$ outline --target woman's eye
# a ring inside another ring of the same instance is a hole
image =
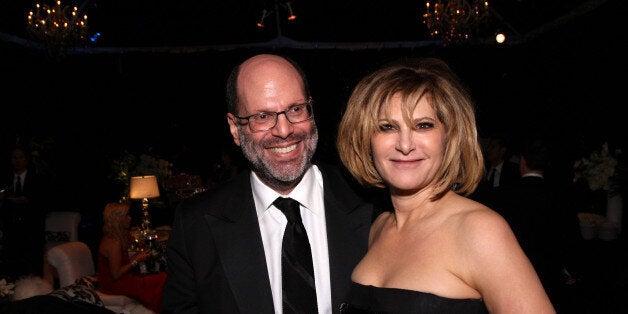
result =
[[[386,123],[384,124],[380,124],[379,126],[379,130],[382,131],[388,131],[395,130],[394,126],[392,124]]]
[[[418,123],[416,126],[417,129],[429,129],[434,127],[434,123],[428,122],[420,122],[422,123]]]

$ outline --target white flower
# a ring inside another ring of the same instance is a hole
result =
[[[167,160],[155,157],[145,153],[143,153],[137,156],[125,151],[123,155],[118,159],[113,161],[111,169],[113,173],[109,176],[116,182],[123,184],[125,190],[120,200],[121,201],[125,201],[128,195],[129,190],[130,178],[133,176],[146,175],[156,175],[159,184],[163,184],[169,177],[173,175],[173,163]]]
[[[150,155],[146,154],[141,154],[139,157],[139,162],[136,164],[135,171],[138,175],[145,175],[149,174],[157,176],[160,182],[162,182],[166,179],[172,174],[172,170],[173,164],[166,160],[154,157]]]
[[[595,151],[590,154],[589,158],[583,158],[575,162],[574,167],[575,171],[574,182],[584,178],[587,181],[589,188],[593,191],[600,189],[609,190],[611,189],[611,184],[610,179],[615,173],[617,163],[617,159],[609,153],[608,143],[605,143],[602,147],[602,151]]]
[[[14,288],[14,284],[12,283],[7,283],[6,278],[5,280],[4,278],[0,280],[0,297],[4,297],[10,295],[11,295],[15,292],[13,290]]]

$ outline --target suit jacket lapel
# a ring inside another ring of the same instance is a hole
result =
[[[236,197],[232,198],[224,204],[222,210],[206,215],[206,220],[216,240],[216,245],[226,277],[231,284],[231,289],[242,313],[268,313],[274,311],[269,278],[258,221],[248,175],[242,177],[240,183],[236,185],[239,189]]]
[[[334,314],[340,310],[340,304],[344,301],[350,287],[352,270],[364,255],[368,246],[368,236],[372,219],[372,207],[358,199],[348,185],[342,185],[343,179],[327,171],[323,170],[325,206],[327,225],[328,247],[330,263],[330,275],[332,299],[332,307]],[[334,182],[333,189],[329,187],[330,182]]]

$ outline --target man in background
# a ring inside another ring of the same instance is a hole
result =
[[[6,271],[10,271],[12,276],[17,277],[25,275],[32,275],[41,276],[43,272],[44,232],[45,210],[42,203],[46,199],[43,195],[46,191],[47,185],[45,180],[30,165],[31,157],[28,150],[24,147],[17,146],[10,151],[10,170],[2,185],[3,191],[0,195],[2,206],[0,210],[0,222],[2,229],[2,248],[0,254],[3,267]]]
[[[570,271],[573,261],[573,251],[579,240],[579,233],[577,216],[569,214],[568,208],[569,204],[563,190],[550,179],[546,177],[546,171],[551,163],[551,146],[544,137],[536,136],[529,136],[523,143],[519,156],[520,174],[519,180],[504,188],[494,207],[509,223],[522,248],[534,266],[545,289],[557,310],[561,312],[568,303],[562,302],[568,286],[575,283],[575,279],[571,276]]]
[[[500,133],[493,133],[488,139],[483,151],[485,160],[485,176],[478,186],[478,187],[471,197],[476,200],[490,207],[493,207],[497,198],[501,197],[500,194],[502,189],[517,182],[520,176],[518,163],[511,160],[511,153],[510,140],[507,135]]]

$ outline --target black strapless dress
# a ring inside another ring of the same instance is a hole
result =
[[[341,305],[341,314],[365,313],[372,314],[399,313],[442,314],[447,313],[456,314],[489,313],[484,303],[481,299],[454,299],[442,297],[429,293],[402,289],[390,288],[383,288],[352,283],[350,291],[346,302]]]

